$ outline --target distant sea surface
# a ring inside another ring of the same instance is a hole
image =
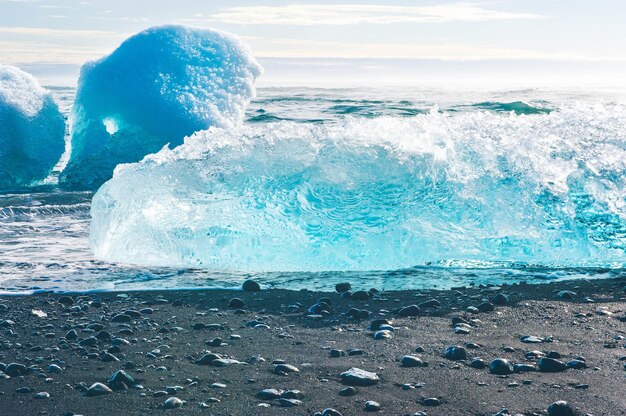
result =
[[[277,287],[332,290],[336,282],[347,280],[357,287],[385,289],[444,288],[473,284],[524,281],[530,282],[570,278],[608,278],[626,275],[626,207],[622,176],[626,168],[622,159],[610,160],[616,149],[626,152],[625,107],[618,97],[608,92],[551,91],[530,89],[506,91],[449,91],[411,87],[322,89],[322,88],[260,88],[248,109],[245,124],[258,125],[287,121],[299,123],[330,124],[347,119],[372,119],[384,117],[388,120],[421,117],[435,112],[444,114],[479,113],[494,117],[541,117],[555,113],[575,114],[587,127],[597,119],[602,121],[595,131],[602,139],[589,163],[593,167],[596,159],[604,160],[603,168],[596,172],[585,168],[593,178],[593,187],[585,186],[580,196],[580,213],[575,216],[579,221],[573,226],[579,238],[587,239],[579,245],[591,251],[590,260],[580,264],[537,264],[527,261],[497,261],[476,259],[436,258],[398,270],[368,271],[264,273],[140,267],[122,264],[111,264],[95,260],[89,248],[89,234],[91,193],[64,192],[56,188],[54,176],[49,184],[25,193],[0,194],[0,292],[29,293],[40,291],[83,291],[180,288],[211,288],[238,287],[245,278],[253,278],[264,284]],[[75,92],[74,87],[50,87],[64,115],[69,115]],[[558,152],[561,159],[566,148],[560,144],[544,152]],[[571,149],[579,149],[574,142]]]

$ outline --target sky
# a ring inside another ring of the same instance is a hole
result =
[[[556,80],[564,70],[571,74],[571,82],[589,79],[622,82],[626,64],[626,0],[500,0],[488,1],[422,0],[372,0],[310,1],[190,0],[174,2],[170,0],[0,0],[0,63],[29,67],[47,64],[76,66],[109,53],[127,37],[150,26],[173,23],[224,30],[239,35],[266,67],[266,75],[272,78],[287,78],[312,70],[322,77],[340,73],[352,78],[386,72],[389,78],[409,76],[422,68],[432,76],[449,72],[469,71],[474,76],[491,77],[491,72],[506,73],[510,79],[523,78],[524,74],[553,73]]]

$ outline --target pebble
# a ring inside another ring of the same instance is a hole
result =
[[[423,366],[423,361],[418,357],[410,355],[406,355],[402,357],[401,361],[401,365],[404,367],[419,367]]]
[[[170,397],[164,402],[163,407],[165,409],[172,409],[179,408],[183,407],[184,403],[182,400],[176,397]]]
[[[326,408],[328,409],[324,409],[320,414],[319,412],[319,416],[342,416],[342,414],[338,411],[332,408]]]
[[[444,358],[455,361],[464,360],[467,358],[467,352],[465,348],[458,346],[451,346],[446,349],[446,350],[444,354]]]
[[[345,397],[353,396],[357,394],[357,390],[353,387],[347,387],[345,388],[344,388],[339,391],[339,395]]]
[[[422,400],[422,405],[429,407],[438,406],[442,403],[441,402],[438,398],[426,398]]]
[[[370,299],[370,295],[369,292],[361,290],[359,291],[353,292],[350,297],[351,299],[361,301],[369,300]]]
[[[280,398],[279,401],[280,406],[283,407],[293,407],[301,405],[302,403],[300,400],[294,399]]]
[[[276,390],[278,389],[264,389],[257,393],[257,398],[261,399],[262,400],[274,400],[280,398],[282,391]]]
[[[335,285],[335,288],[336,292],[341,293],[347,292],[351,290],[351,284],[347,282],[343,282]]]
[[[510,302],[509,296],[505,294],[499,293],[500,294],[496,294],[492,300],[493,304],[501,306],[506,305]]]
[[[365,404],[364,409],[365,407],[365,411],[372,412],[376,412],[381,410],[381,406],[378,402],[372,401],[367,401]]]
[[[561,372],[567,370],[567,365],[563,362],[559,360],[552,358],[546,357],[542,357],[538,362],[538,367],[541,372],[550,372],[548,373]]]
[[[556,401],[549,406],[547,410],[549,416],[574,416],[575,414],[574,409],[565,401]]]
[[[288,364],[280,363],[282,364],[278,364],[274,365],[273,372],[277,374],[278,374],[299,373],[300,371],[298,368],[292,365]]]
[[[347,385],[356,386],[369,386],[379,383],[379,376],[375,373],[364,370],[357,368],[351,368],[351,369],[340,374],[343,383]]]
[[[475,358],[469,363],[470,367],[477,369],[483,369],[487,366],[485,361],[483,359],[479,358]]]
[[[392,331],[388,330],[380,330],[376,332],[375,332],[373,336],[374,339],[377,340],[389,339],[393,338],[393,334]]]
[[[253,280],[247,280],[243,282],[242,286],[242,290],[246,292],[257,292],[261,290],[260,284]]]
[[[489,302],[483,302],[476,306],[477,310],[481,312],[491,312],[495,310],[495,307],[493,303]]]
[[[99,396],[112,393],[112,390],[107,386],[101,383],[97,382],[93,384],[92,384],[85,393],[86,396],[91,397]]]
[[[404,317],[417,316],[420,314],[420,310],[419,306],[415,305],[410,305],[402,308],[398,311],[399,315]]]
[[[511,363],[507,359],[497,358],[492,361],[489,366],[489,369],[492,374],[499,375],[507,375],[513,373],[513,367]]]
[[[46,399],[50,398],[50,393],[46,392],[40,392],[34,395],[36,396],[33,396],[37,399]]]

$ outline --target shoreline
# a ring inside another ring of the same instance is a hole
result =
[[[265,289],[253,292],[231,289],[151,290],[68,294],[0,295],[0,367],[0,414],[7,412],[23,415],[138,415],[168,413],[218,415],[313,415],[331,407],[345,416],[365,414],[451,416],[510,414],[545,415],[550,404],[563,399],[580,415],[626,415],[626,305],[625,278],[468,287],[448,290],[431,289],[379,292],[370,297],[368,287],[355,287],[356,296],[307,290]],[[354,393],[340,375],[354,367],[377,374],[379,380],[370,386],[356,386]],[[498,357],[518,365],[511,374],[492,374],[488,366]],[[135,380],[130,385],[108,380],[120,369]],[[113,390],[92,398],[94,382],[109,386]],[[540,351],[557,361],[544,360],[539,368],[541,354],[531,352]],[[549,363],[559,372],[545,372]],[[458,355],[447,348],[459,346]]]

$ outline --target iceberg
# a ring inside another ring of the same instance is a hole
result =
[[[98,259],[141,265],[197,268],[251,272],[370,270],[392,270],[427,264],[476,266],[507,263],[561,267],[606,266],[626,263],[626,112],[621,105],[574,107],[537,115],[496,114],[491,112],[445,113],[437,111],[409,118],[347,119],[336,123],[304,124],[286,121],[259,126],[246,125],[231,129],[209,129],[186,139],[183,145],[147,156],[142,162],[118,166],[112,179],[103,185],[92,199],[90,244]]]
[[[51,172],[65,150],[65,121],[50,93],[39,85],[38,81],[31,75],[15,67],[0,65],[0,190],[16,189],[32,185],[46,178]]]
[[[167,144],[173,147],[182,143],[184,137],[213,126],[220,127],[233,127],[242,122],[246,105],[255,93],[254,82],[261,72],[261,68],[241,41],[232,35],[217,31],[170,25],[150,28],[129,38],[109,55],[82,67],[75,101],[71,114],[71,153],[68,165],[61,175],[61,186],[70,189],[96,189],[111,177],[116,164],[139,161],[146,155],[157,151]]]

